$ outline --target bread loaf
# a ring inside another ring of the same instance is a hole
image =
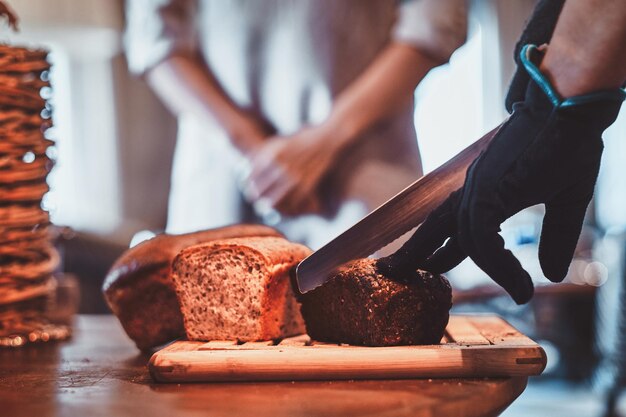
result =
[[[173,262],[172,275],[180,304],[187,336],[191,340],[234,340],[247,341],[276,339],[304,333],[304,324],[291,286],[289,271],[311,252],[307,247],[276,237],[253,237],[218,241],[189,247],[178,254]]]
[[[302,312],[309,336],[315,340],[326,342],[373,346],[385,346],[439,343],[449,318],[449,311],[452,305],[451,287],[445,277],[422,271],[418,271],[401,281],[392,280],[383,276],[377,271],[374,259],[361,259],[348,264],[335,276],[323,285],[301,296]]]
[[[117,317],[128,335],[141,350],[160,345],[184,335],[183,322],[173,283],[170,276],[172,261],[178,252],[185,248],[199,243],[228,238],[250,236],[281,236],[277,231],[269,227],[258,225],[235,225],[204,231],[179,235],[159,235],[128,250],[116,261],[108,273],[103,286],[104,296],[110,308]]]

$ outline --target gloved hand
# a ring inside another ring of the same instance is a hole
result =
[[[517,67],[509,87],[505,101],[505,107],[510,114],[513,110],[513,103],[524,100],[525,95],[530,78],[525,68],[521,63],[520,58],[520,53],[523,47],[528,44],[541,45],[548,44],[550,41],[556,26],[557,21],[564,4],[565,0],[539,0],[536,4],[531,16],[515,46],[514,57]]]
[[[445,202],[432,212],[411,238],[395,253],[378,261],[380,271],[391,277],[403,275],[418,268],[440,273],[453,268],[468,256],[485,272],[508,292],[519,305],[528,302],[534,293],[531,278],[511,252],[505,249],[503,240],[498,233],[502,222],[519,211],[533,205],[544,203],[546,207],[539,249],[539,260],[545,276],[553,282],[562,281],[568,270],[581,229],[586,209],[591,199],[599,169],[603,145],[601,134],[615,120],[626,94],[620,89],[562,99],[535,65],[542,55],[535,46],[529,45],[521,50],[521,62],[531,78],[523,101],[515,104],[513,114],[497,133],[489,146],[473,163],[468,170],[464,186],[451,194]]]

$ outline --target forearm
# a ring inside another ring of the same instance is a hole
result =
[[[211,118],[221,126],[231,139],[236,147],[244,151],[256,145],[255,141],[260,141],[262,135],[246,113],[236,106],[222,89],[200,58],[182,55],[174,55],[161,62],[149,71],[146,75],[148,83],[170,110],[176,115],[185,114],[192,114],[201,120]]]
[[[616,88],[622,85],[626,79],[626,56],[624,49],[626,42],[626,2],[622,0],[571,0],[565,2],[549,47],[540,68],[563,97],[569,97],[601,90]]]
[[[364,132],[395,114],[412,99],[415,88],[428,72],[439,63],[414,47],[405,44],[394,42],[389,45],[363,73],[336,98],[328,123],[333,126],[342,147],[348,146]]]

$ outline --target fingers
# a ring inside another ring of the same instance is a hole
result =
[[[293,203],[293,212],[289,214],[291,215],[319,214],[322,211],[321,204],[319,199],[315,193],[302,193],[294,198]]]
[[[459,234],[458,233],[460,247],[467,253],[476,264],[481,269],[508,292],[517,304],[527,303],[532,297],[534,290],[532,281],[529,275],[522,267],[520,263],[510,251],[504,248],[504,241],[499,234],[499,226],[504,219],[495,206],[489,203],[477,204],[473,202],[469,206],[467,210],[463,210],[458,220]]]
[[[456,229],[455,223],[456,209],[461,191],[457,190],[450,195],[444,202],[430,214],[406,243],[392,255],[378,259],[377,264],[378,269],[382,274],[392,278],[400,278],[409,274],[422,267],[427,258],[431,256],[444,242],[447,238],[454,234]]]
[[[277,184],[281,182],[286,176],[280,166],[276,166],[268,162],[262,161],[258,162],[254,160],[253,167],[246,181],[245,193],[248,199],[254,200],[262,197],[266,197],[270,193],[272,188],[276,188]]]
[[[590,197],[577,205],[564,205],[546,204],[546,213],[544,218],[539,247],[539,261],[544,274],[547,278],[554,282],[561,282],[567,274],[581,231],[587,207]]]
[[[283,214],[288,214],[289,209],[292,205],[290,198],[296,185],[287,179],[283,178],[275,182],[263,191],[255,200],[265,200],[269,206]]]
[[[246,198],[252,201],[257,201],[263,199],[267,205],[275,210],[279,211],[282,215],[293,216],[305,214],[316,213],[321,211],[320,204],[312,184],[306,181],[302,181],[298,182],[295,178],[282,174],[278,175],[270,174],[272,176],[261,177],[256,184],[261,184],[260,188],[255,188],[253,193],[250,186],[246,191]]]
[[[448,241],[423,263],[422,268],[435,273],[443,273],[452,269],[462,262],[468,256],[459,245],[458,238],[454,236],[449,239]]]
[[[298,186],[297,181],[292,176],[287,174],[282,166],[273,162],[270,158],[266,158],[262,155],[253,160],[253,166],[245,182],[244,193],[245,198],[252,202],[262,199],[266,201],[268,205],[284,214],[291,214],[302,201],[295,202],[293,197],[297,194]]]
[[[315,192],[308,192],[302,187],[295,186],[282,196],[282,198],[276,202],[275,208],[284,215],[293,216],[316,213],[321,212],[320,203]]]

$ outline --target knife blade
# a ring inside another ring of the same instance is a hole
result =
[[[299,263],[296,269],[296,279],[299,291],[305,293],[321,285],[333,275],[341,265],[354,259],[366,257],[392,242],[424,221],[428,214],[445,200],[451,192],[461,187],[465,179],[466,171],[469,166],[489,144],[502,125],[502,123],[448,161],[430,173],[420,178],[337,237]]]

